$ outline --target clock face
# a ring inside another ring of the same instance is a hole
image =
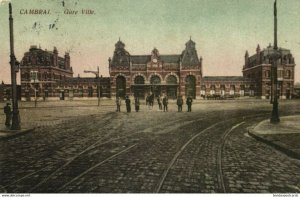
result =
[[[155,63],[157,63],[157,59],[154,58],[153,61]]]

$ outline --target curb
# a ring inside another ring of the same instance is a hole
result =
[[[300,160],[300,152],[297,152],[290,149],[284,144],[280,143],[276,143],[276,141],[272,141],[267,139],[253,131],[254,127],[253,127],[246,129],[248,130],[248,134],[252,137],[259,141],[264,143],[282,152],[288,156],[296,159]]]
[[[20,131],[16,131],[12,130],[9,132],[16,132],[14,133],[9,133],[7,134],[9,135],[5,136],[0,137],[0,140],[6,140],[14,138],[19,136],[24,135],[28,133],[33,131],[35,128],[31,128],[29,129],[25,129]]]

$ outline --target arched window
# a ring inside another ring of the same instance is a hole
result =
[[[141,76],[137,76],[136,78],[135,76],[134,83],[137,84],[144,84],[145,82],[144,78]]]
[[[188,75],[186,78],[185,83],[186,81],[186,86],[185,84],[186,90],[186,96],[192,96],[190,97],[195,98],[196,94],[196,80],[194,76],[192,75]]]
[[[173,75],[171,75],[167,77],[166,82],[168,86],[167,87],[167,95],[170,99],[171,98],[175,99],[177,96],[177,78]]]
[[[166,81],[167,84],[172,84],[173,85],[177,84],[177,78],[175,76],[171,75],[169,76],[168,77]]]
[[[126,81],[125,77],[121,76],[118,76],[116,79],[116,96],[120,97],[125,98],[126,94]]]
[[[155,75],[151,77],[150,82],[151,84],[156,85],[161,83],[161,81],[159,77],[160,76]]]

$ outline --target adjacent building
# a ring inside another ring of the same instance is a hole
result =
[[[274,52],[273,46],[269,45],[266,49],[261,50],[259,44],[256,49],[256,53],[250,56],[249,55],[248,51],[246,51],[245,56],[245,63],[243,67],[243,77],[245,78],[252,79],[254,88],[254,91],[257,96],[263,99],[268,99],[271,97],[272,79],[271,73],[272,59],[271,57]],[[278,94],[279,98],[284,99],[289,99],[295,96],[294,86],[295,64],[294,58],[289,49],[279,48],[279,52],[281,56],[278,61],[277,69],[278,87]]]
[[[203,78],[201,85],[201,89],[200,91],[202,98],[231,98],[242,97],[246,96],[253,97],[255,96],[254,85],[253,87],[253,82],[251,79],[242,77],[243,76],[207,76]]]
[[[36,46],[31,46],[28,52],[25,53],[20,65],[21,83],[21,95],[23,100],[33,100],[36,98],[39,100],[54,100],[77,99],[75,98],[86,99],[92,98],[98,96],[98,90],[97,85],[100,79],[100,96],[105,97],[110,97],[110,79],[101,76],[99,79],[93,78],[89,78],[73,77],[73,72],[69,53],[65,53],[64,57],[59,56],[57,48],[54,47],[53,51],[42,50]]]

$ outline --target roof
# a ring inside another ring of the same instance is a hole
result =
[[[160,57],[162,62],[163,61],[165,63],[178,63],[180,59],[181,55],[161,55]]]
[[[151,55],[132,55],[131,57],[130,55],[131,61],[134,64],[146,64],[151,61]],[[176,54],[174,55],[160,55],[159,57],[162,62],[167,63],[178,63],[180,59],[181,55]]]
[[[151,60],[151,56],[149,55],[132,55],[131,57],[130,55],[131,61],[133,64],[145,64],[147,63]]]
[[[269,45],[268,47],[263,49],[260,53],[261,58],[267,57],[273,54],[274,54],[274,50],[273,46]],[[281,48],[279,46],[278,50],[282,56],[292,56],[291,53],[291,51],[289,49]],[[249,57],[249,63],[250,67],[256,65],[257,63],[256,64],[257,59],[257,55],[256,53],[254,54],[253,55]]]
[[[207,76],[202,78],[204,79],[202,80],[207,81],[247,81],[247,79],[242,76]]]

